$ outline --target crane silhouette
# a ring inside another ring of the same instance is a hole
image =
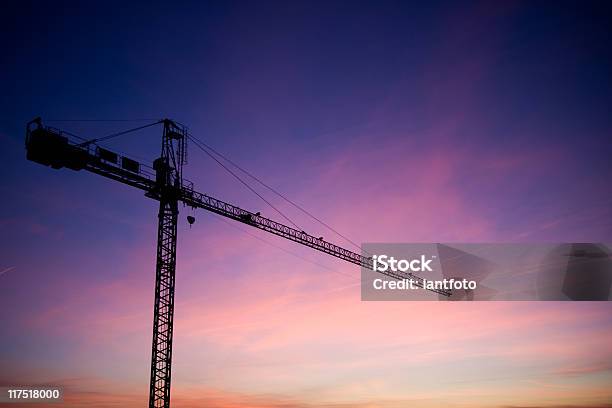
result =
[[[177,229],[180,202],[193,208],[200,208],[295,242],[343,260],[371,270],[373,266],[372,258],[351,251],[302,231],[220,200],[194,190],[193,184],[183,177],[183,167],[186,163],[188,138],[198,144],[197,140],[191,137],[186,127],[170,119],[164,119],[142,126],[113,134],[103,138],[86,140],[64,131],[43,125],[40,117],[28,122],[26,129],[26,141],[27,159],[55,169],[68,168],[76,171],[85,170],[142,190],[146,196],[159,202],[155,294],[149,404],[149,408],[170,408],[170,392],[176,264]],[[98,143],[107,139],[156,125],[163,126],[161,155],[153,162],[151,166],[102,147]],[[418,287],[424,287],[422,278],[407,272],[389,270],[381,273],[397,279],[412,279]],[[442,296],[451,296],[449,291],[428,289]],[[194,218],[190,216],[187,221],[193,225]]]

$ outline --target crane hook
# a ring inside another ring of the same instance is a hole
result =
[[[191,216],[187,216],[187,220],[190,226],[191,229],[191,225],[193,225],[194,224],[196,219],[194,218],[196,217],[194,217],[190,215]]]

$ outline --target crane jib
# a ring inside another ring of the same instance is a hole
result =
[[[64,167],[74,170],[86,170],[143,190],[149,198],[159,199],[156,189],[157,182],[151,167],[119,154],[98,146],[93,143],[85,145],[71,141],[64,132],[52,128],[39,126],[33,129],[28,128],[26,139],[27,155],[28,159],[56,169]],[[204,209],[268,232],[362,267],[373,270],[372,259],[364,256],[288,226],[193,190],[192,184],[184,181],[177,199],[189,206]],[[412,279],[418,287],[424,287],[423,279],[411,273],[389,271],[385,272],[377,272],[400,280]],[[444,296],[451,296],[448,291],[437,289],[427,289]]]
[[[201,193],[185,188],[181,195],[181,201],[194,208],[201,208],[254,227],[312,248],[319,251],[374,271],[372,258],[366,257],[311,235],[257,214],[252,213],[234,205],[222,201]],[[425,288],[423,278],[411,273],[390,270],[385,272],[377,271],[382,274],[399,280],[412,279],[417,287]],[[441,289],[426,289],[447,297],[452,293]]]

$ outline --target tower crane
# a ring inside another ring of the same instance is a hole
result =
[[[183,167],[186,163],[187,141],[190,136],[186,127],[173,120],[165,119],[131,130],[136,130],[155,125],[161,125],[163,129],[162,135],[161,156],[152,162],[152,167],[98,145],[102,139],[85,140],[62,130],[43,125],[41,118],[36,118],[26,125],[26,143],[27,159],[54,169],[68,168],[76,171],[85,170],[142,190],[145,196],[159,201],[156,271],[152,350],[150,373],[149,408],[170,408],[171,369],[176,265],[177,227],[180,202],[193,208],[200,208],[292,241],[362,267],[373,270],[373,259],[348,250],[325,240],[281,223],[194,190],[193,184],[183,177]],[[418,287],[423,287],[423,279],[410,273],[389,270],[381,273],[397,279],[412,279]],[[429,289],[441,296],[450,297],[449,291]],[[193,216],[188,221],[193,224]]]

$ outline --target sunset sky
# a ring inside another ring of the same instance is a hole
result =
[[[66,407],[144,407],[148,399],[155,268],[157,203],[131,188],[86,172],[56,171],[25,160],[25,123],[40,114],[44,120],[173,118],[189,126],[190,131],[356,242],[612,242],[612,82],[612,14],[608,2],[427,2],[411,6],[406,2],[277,2],[265,1],[138,4],[78,2],[60,5],[8,1],[0,34],[3,53],[0,59],[0,157],[5,173],[0,185],[0,384],[57,384],[66,387]],[[361,302],[358,267],[202,211],[180,208],[172,389],[173,407],[258,408],[543,407],[612,408],[612,304],[607,302],[459,302]],[[277,220],[281,217],[192,145],[185,173],[198,190]],[[108,146],[149,162],[159,156],[159,127],[110,141]],[[86,137],[101,136],[147,122],[63,122],[47,123]],[[307,231],[351,249],[352,245],[268,192],[260,191]],[[198,218],[190,229],[185,216]]]

